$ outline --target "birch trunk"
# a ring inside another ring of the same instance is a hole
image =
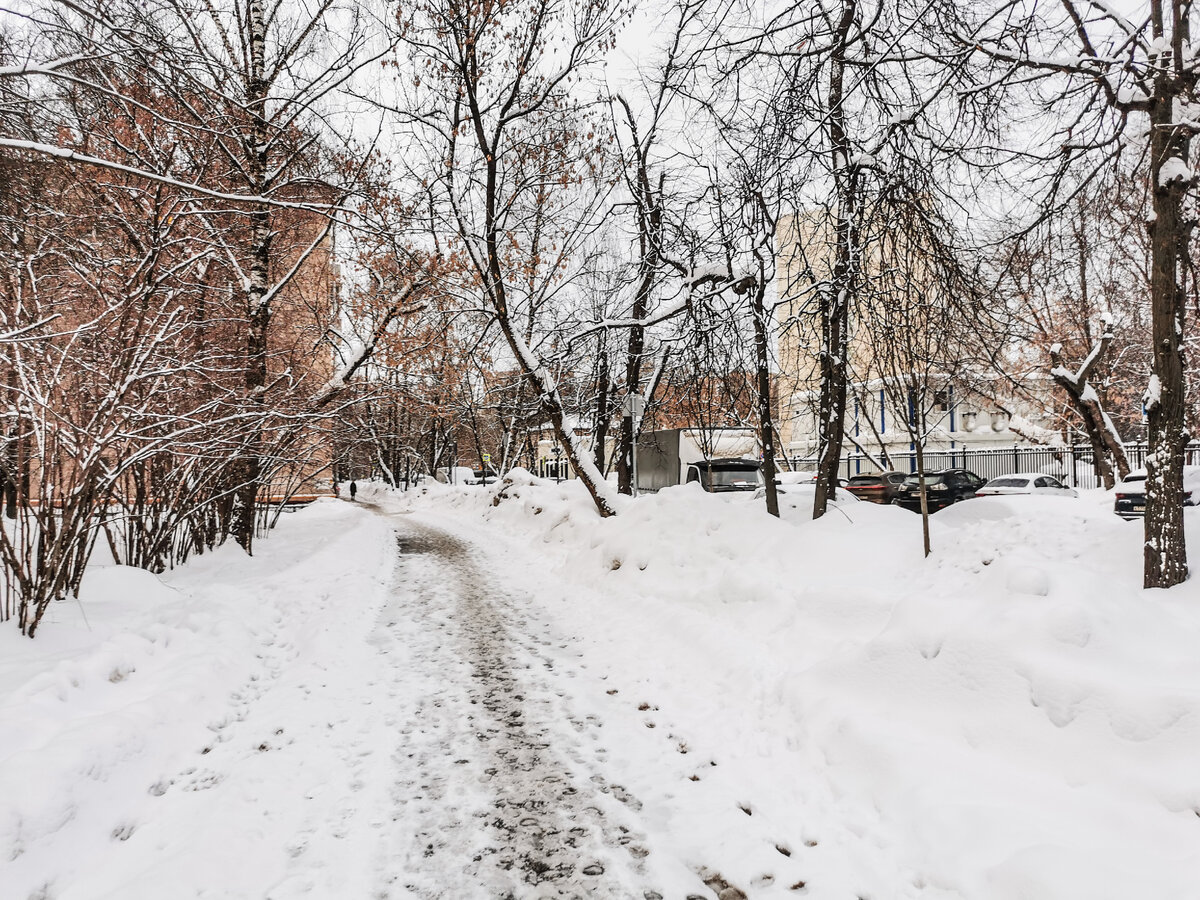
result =
[[[256,504],[263,472],[265,390],[267,381],[268,340],[271,314],[268,300],[272,232],[269,207],[258,203],[251,212],[250,269],[246,293],[248,315],[245,352],[245,402],[249,423],[237,470],[238,484],[232,527],[235,540],[248,553],[252,553],[256,516]],[[268,136],[266,102],[268,89],[265,66],[266,22],[262,0],[249,0],[246,25],[249,50],[246,89],[246,105],[251,117],[247,161],[252,193],[260,197],[265,190],[268,168],[267,150]]]

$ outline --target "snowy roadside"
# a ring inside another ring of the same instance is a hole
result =
[[[220,871],[225,896],[260,896],[287,878],[284,849],[272,846],[272,826],[286,821],[293,835],[305,814],[337,818],[323,803],[266,804],[258,822],[239,811],[261,796],[288,797],[279,787],[300,777],[319,785],[352,775],[354,762],[343,759],[336,730],[341,705],[355,701],[378,659],[356,652],[384,599],[395,560],[393,536],[386,523],[347,504],[324,500],[298,514],[286,516],[270,540],[260,542],[253,560],[229,546],[160,577],[125,567],[95,565],[88,573],[80,602],[53,606],[36,641],[21,638],[12,627],[0,630],[0,898],[181,897],[169,886],[192,883],[188,866]],[[335,891],[356,885],[356,848],[326,841],[326,871]],[[291,666],[299,658],[326,668],[317,682],[312,668]]]
[[[1113,898],[1135,896],[1200,897],[1200,770],[1200,579],[1165,593],[1140,591],[1140,526],[1114,518],[1102,498],[977,500],[941,513],[934,520],[934,558],[921,560],[915,516],[898,509],[859,504],[819,522],[772,522],[757,508],[678,488],[626,505],[617,519],[599,520],[577,487],[518,480],[494,506],[500,487],[443,489],[387,501],[470,537],[500,565],[552,586],[541,600],[556,630],[578,635],[578,653],[618,691],[611,702],[644,705],[645,738],[622,741],[610,757],[611,773],[640,797],[676,857],[714,867],[753,896],[793,896],[792,887],[820,897]],[[678,756],[678,780],[665,780],[652,760],[654,742],[687,746]],[[1200,520],[1189,513],[1191,546],[1200,547]]]

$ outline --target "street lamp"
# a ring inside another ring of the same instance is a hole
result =
[[[554,467],[556,483],[561,483],[562,479],[561,474],[561,465],[562,447],[556,444],[552,447],[551,451],[554,457]]]

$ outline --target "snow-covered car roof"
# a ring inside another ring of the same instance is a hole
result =
[[[804,472],[776,472],[776,479],[780,484],[791,485],[816,483],[816,472],[802,471]]]
[[[1064,483],[1062,477],[1051,473],[1041,472],[1034,472],[1030,473],[1016,473],[1000,475],[990,478],[986,484],[989,485],[1002,480],[1022,480],[1031,482],[1039,478],[1050,478],[1060,483]]]
[[[1183,476],[1185,481],[1195,481],[1200,482],[1200,465],[1185,465],[1183,468]],[[1130,481],[1145,480],[1147,476],[1147,470],[1143,467],[1130,472],[1123,481]]]
[[[1023,473],[1016,474],[1007,474],[994,477],[988,480],[985,487],[1001,482],[1030,482],[1037,477],[1042,477]]]

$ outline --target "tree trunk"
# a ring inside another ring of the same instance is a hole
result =
[[[264,304],[254,311],[255,296],[257,292],[253,274],[250,295],[251,311],[247,336],[245,369],[246,413],[249,420],[247,433],[235,475],[238,483],[233,519],[231,525],[235,540],[247,553],[251,553],[255,528],[256,502],[263,474],[262,457],[264,446],[263,422],[262,418],[265,408],[265,387],[267,379],[267,340],[270,316],[268,308]],[[269,254],[269,235],[266,244],[256,248],[254,270],[259,268],[257,260]]]
[[[752,314],[755,337],[756,378],[760,441],[762,449],[762,473],[764,477],[766,509],[771,516],[779,517],[778,491],[776,486],[775,445],[775,433],[771,403],[771,382],[769,362],[769,342],[765,301],[766,285],[760,266],[760,277],[754,289],[752,304]]]
[[[549,419],[557,439],[578,479],[583,483],[602,518],[612,516],[616,511],[603,478],[592,458],[585,453],[573,431],[568,427],[560,395],[556,385],[544,366],[539,365],[528,346],[513,329],[511,320],[502,311],[507,309],[502,302],[496,305],[498,313],[497,321],[535,396],[539,397],[542,411]],[[503,285],[496,285],[501,291]]]
[[[265,389],[267,381],[268,339],[271,312],[267,297],[272,236],[269,206],[257,204],[251,215],[250,272],[247,289],[248,320],[244,379],[249,426],[236,473],[238,480],[235,511],[232,527],[235,540],[247,553],[251,553],[255,528],[256,502],[263,475]],[[249,48],[249,69],[246,90],[253,146],[248,149],[249,174],[253,193],[260,195],[266,192],[268,131],[266,100],[268,88],[265,78],[266,21],[261,0],[249,0],[246,25]]]
[[[926,558],[931,554],[931,548],[927,486],[925,478],[925,466],[923,454],[923,441],[917,440],[914,444],[917,472],[919,481],[920,499],[920,509],[922,521],[923,553]]]
[[[650,203],[650,210],[642,215],[640,241],[642,245],[641,278],[634,299],[631,318],[638,323],[646,317],[659,261],[657,249],[657,236],[649,232],[657,227],[658,214],[652,196],[644,196],[641,206]],[[632,476],[636,437],[636,416],[630,415],[622,417],[617,467],[619,492],[628,495],[633,493]],[[638,394],[641,388],[641,372],[645,349],[644,327],[634,323],[629,330],[625,380],[625,396],[630,398]],[[649,193],[644,167],[642,171],[643,193]]]
[[[0,446],[0,478],[4,479],[0,483],[4,509],[4,516],[9,519],[16,519],[17,515],[20,472],[20,439],[22,423],[19,414],[10,425],[8,432]],[[17,381],[15,369],[9,371],[7,384],[9,403],[15,410]]]
[[[1184,415],[1184,362],[1182,342],[1186,295],[1181,279],[1187,263],[1191,223],[1185,220],[1182,207],[1189,190],[1190,177],[1172,177],[1163,184],[1163,170],[1168,162],[1186,172],[1190,139],[1183,128],[1174,121],[1175,91],[1172,74],[1168,70],[1157,77],[1155,96],[1151,104],[1150,150],[1154,219],[1149,225],[1151,241],[1151,285],[1153,360],[1151,383],[1146,397],[1149,437],[1147,467],[1144,560],[1144,588],[1167,588],[1184,581],[1188,574],[1183,518],[1183,452],[1188,440]],[[1152,3],[1155,37],[1162,36],[1162,0]],[[1176,22],[1175,39],[1186,38],[1186,24]]]
[[[1077,408],[1083,419],[1085,428],[1092,451],[1094,473],[1105,490],[1111,490],[1115,485],[1118,477],[1122,479],[1128,474],[1128,465],[1126,462],[1124,474],[1114,474],[1113,460],[1105,445],[1102,432],[1096,429],[1092,416],[1093,410],[1089,407],[1082,409]]]
[[[857,230],[859,175],[851,160],[851,145],[845,131],[844,78],[847,67],[847,51],[857,9],[857,0],[847,0],[834,37],[837,43],[832,54],[828,114],[835,193],[835,257],[831,285],[822,291],[819,302],[822,333],[820,355],[821,386],[818,413],[818,462],[813,518],[819,518],[826,512],[829,499],[835,496],[843,443],[848,381],[847,373],[848,319],[858,263]]]
[[[12,436],[6,438],[0,448],[0,498],[3,502],[4,516],[11,520],[17,518],[18,476],[17,472],[18,450],[18,442],[15,435],[17,427],[14,427]]]
[[[609,362],[607,349],[601,348],[598,357],[598,387],[596,403],[596,418],[594,430],[594,440],[593,455],[597,469],[604,475],[607,467],[606,448],[611,411],[610,406],[610,397]]]
[[[468,82],[467,86],[472,102],[472,114],[479,151],[484,161],[485,173],[483,190],[484,210],[483,240],[486,256],[477,262],[482,288],[511,351],[543,414],[549,418],[558,441],[577,476],[587,489],[600,515],[605,518],[614,515],[616,511],[603,477],[593,460],[583,449],[572,429],[567,426],[561,395],[554,378],[533,352],[528,341],[517,332],[508,300],[505,272],[502,266],[500,216],[499,210],[501,177],[495,144],[501,136],[498,130],[491,140],[483,133],[481,115],[471,94],[475,82]]]

